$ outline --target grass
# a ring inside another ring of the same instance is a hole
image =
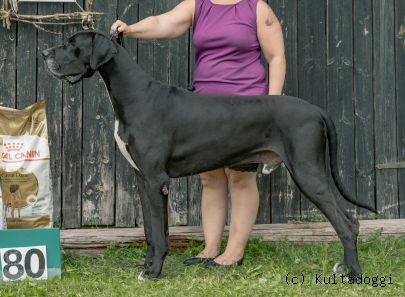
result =
[[[244,265],[228,269],[207,269],[202,266],[185,267],[181,261],[196,254],[202,247],[192,243],[187,249],[174,251],[166,259],[161,280],[140,282],[136,279],[141,270],[137,265],[142,262],[146,249],[126,248],[121,249],[110,248],[101,256],[79,256],[69,253],[63,255],[63,278],[46,281],[36,281],[28,280],[17,282],[0,284],[0,297],[12,297],[57,296],[70,297],[145,296],[213,296],[217,297],[228,296],[375,296],[405,296],[405,237],[381,241],[378,233],[367,240],[359,242],[359,258],[365,276],[378,277],[377,287],[362,284],[354,285],[342,284],[340,277],[337,278],[338,284],[315,284],[316,275],[333,276],[331,270],[335,263],[342,258],[342,248],[340,244],[315,243],[311,244],[300,244],[284,242],[271,243],[258,240],[250,241],[247,248]],[[296,276],[302,281],[301,272],[304,276],[304,285],[291,285],[291,277]],[[387,276],[385,287],[381,287],[381,276]],[[290,286],[286,282],[287,272],[290,277]],[[393,284],[388,284],[390,275]]]

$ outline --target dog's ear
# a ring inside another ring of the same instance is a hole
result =
[[[90,57],[90,67],[95,71],[98,67],[107,62],[117,53],[117,49],[115,44],[108,38],[107,37],[100,34],[94,34],[93,36],[92,53]]]

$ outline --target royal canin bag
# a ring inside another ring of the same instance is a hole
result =
[[[0,205],[3,209],[0,216],[0,227],[11,229],[52,227],[52,202],[50,176],[50,160],[45,105],[45,101],[43,100],[22,110],[0,107],[0,189]]]

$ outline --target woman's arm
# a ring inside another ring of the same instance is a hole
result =
[[[259,42],[265,57],[269,65],[269,95],[280,95],[282,94],[286,70],[286,62],[285,58],[283,34],[281,26],[277,18],[270,7],[263,1],[259,0],[257,7],[257,33]]]
[[[132,25],[128,25],[118,19],[111,27],[111,33],[119,32],[124,34],[125,37],[130,37],[142,39],[172,39],[180,36],[186,32],[192,25],[194,14],[195,0],[184,0],[171,10],[161,15],[153,16],[148,17]]]

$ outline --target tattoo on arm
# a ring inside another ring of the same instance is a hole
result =
[[[271,10],[269,7],[269,12],[267,18],[265,22],[266,26],[271,26],[273,24],[273,20],[271,18]]]

